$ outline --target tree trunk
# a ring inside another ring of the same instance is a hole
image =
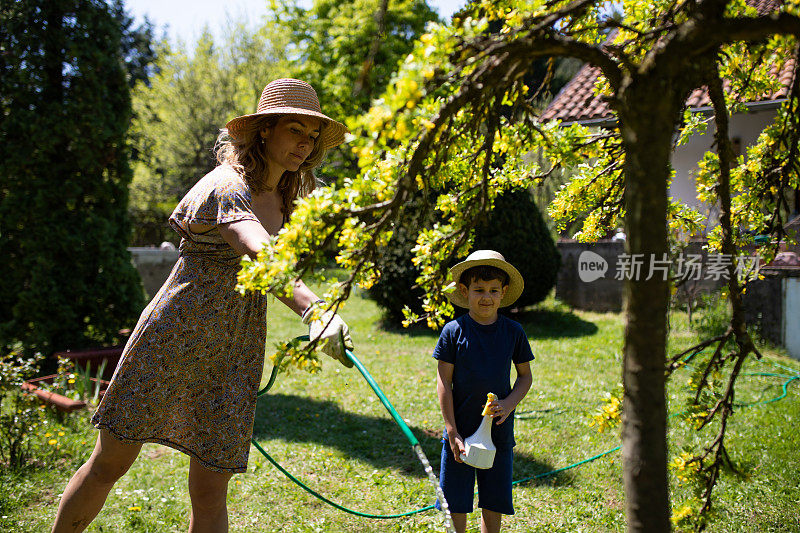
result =
[[[379,51],[382,44],[385,39],[385,21],[388,10],[389,0],[381,0],[378,10],[375,14],[375,19],[377,31],[372,41],[368,52],[362,65],[362,68],[358,78],[353,85],[352,96],[356,97],[363,91],[369,96],[371,93],[371,85],[369,77]]]
[[[625,282],[626,314],[623,371],[623,421],[622,426],[623,474],[626,502],[626,516],[628,531],[654,533],[670,531],[670,508],[667,473],[667,412],[665,392],[665,372],[669,283],[659,271],[646,280],[653,259],[660,260],[668,251],[667,226],[667,186],[670,171],[671,139],[678,116],[680,98],[671,95],[662,83],[656,91],[653,83],[628,86],[624,98],[625,108],[620,110],[621,130],[626,150],[625,167],[626,253],[642,259],[641,272]]]

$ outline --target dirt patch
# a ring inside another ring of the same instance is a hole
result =
[[[437,439],[441,438],[442,434],[442,430],[438,429],[423,428],[422,431],[425,435],[432,438]]]
[[[150,459],[156,459],[173,452],[171,448],[161,445],[152,445],[143,450],[141,454]]]

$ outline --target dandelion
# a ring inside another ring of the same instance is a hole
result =
[[[52,436],[52,434],[48,432],[43,435],[45,436],[43,437],[48,438]]]
[[[595,413],[589,423],[590,427],[597,427],[598,431],[602,432],[615,426],[620,422],[622,410],[621,400],[617,396],[612,396],[604,400],[605,405]]]
[[[677,478],[681,484],[685,484],[689,482],[693,476],[697,474],[701,467],[700,463],[696,457],[689,453],[684,452],[679,456],[675,457],[669,465],[674,469]]]
[[[57,444],[59,442],[55,439],[50,439],[48,442],[49,445],[53,446]]]
[[[683,507],[674,511],[671,518],[673,524],[677,525],[689,518],[693,515],[693,509],[688,506],[683,506]]]
[[[64,436],[65,434],[65,432],[63,431],[59,431],[58,434],[58,436]]]
[[[128,509],[129,511],[138,512],[142,510],[140,506],[130,506]]]

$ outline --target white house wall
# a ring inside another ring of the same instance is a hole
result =
[[[676,174],[669,192],[670,196],[675,199],[680,199],[683,203],[700,209],[701,213],[708,215],[710,210],[697,199],[695,177],[698,162],[702,159],[705,152],[713,150],[715,128],[712,121],[705,134],[692,136],[687,143],[676,148],[672,161]],[[732,116],[730,122],[730,138],[739,139],[742,153],[746,153],[746,147],[755,143],[761,131],[774,121],[776,114],[776,109],[760,110]]]
[[[782,325],[783,343],[791,357],[800,359],[800,278],[792,278],[788,277],[783,279],[783,311],[782,315],[783,323]]]

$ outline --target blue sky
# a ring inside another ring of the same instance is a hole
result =
[[[198,37],[204,25],[208,24],[212,31],[218,30],[225,22],[228,16],[235,18],[245,15],[251,20],[256,20],[266,13],[267,0],[126,0],[125,5],[129,13],[136,17],[139,22],[146,13],[152,22],[160,28],[168,24],[168,34],[172,40],[179,38],[186,42],[192,41]],[[434,8],[443,18],[448,19],[453,12],[465,4],[465,0],[428,0],[428,4]]]

